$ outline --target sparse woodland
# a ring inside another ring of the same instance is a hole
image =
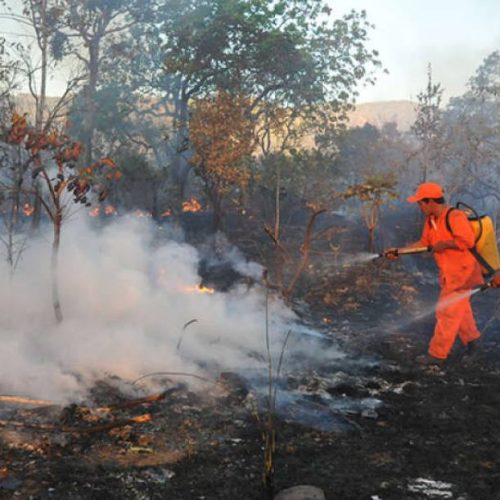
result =
[[[365,11],[352,11],[341,18],[321,0],[19,0],[18,4],[0,0],[1,17],[30,34],[21,43],[0,37],[0,258],[8,264],[10,281],[23,264],[23,251],[49,226],[52,235],[51,292],[56,322],[65,321],[58,283],[58,254],[67,226],[79,208],[101,229],[127,213],[150,219],[155,225],[181,228],[187,241],[202,249],[208,240],[215,255],[220,235],[265,270],[260,283],[294,308],[306,307],[326,326],[355,317],[376,321],[372,310],[391,307],[413,312],[419,299],[419,284],[410,274],[424,270],[427,264],[368,264],[354,274],[339,267],[355,254],[372,253],[417,239],[422,223],[405,201],[418,183],[430,180],[442,183],[451,202],[462,200],[497,219],[500,206],[500,51],[490,53],[471,76],[465,93],[442,103],[443,90],[429,67],[415,104],[415,121],[407,131],[396,124],[350,126],[347,114],[355,108],[359,85],[371,85],[384,68],[378,53],[367,46],[373,28]],[[262,453],[259,437],[249,445],[249,453],[265,458],[264,489],[252,491],[248,484],[261,485],[260,466],[251,461],[245,499],[270,497],[297,471],[302,437],[289,426],[275,437],[274,404],[272,386],[277,365],[271,366],[267,413],[260,421],[267,449]],[[178,475],[199,459],[188,444],[206,423],[194,414],[177,437],[184,449]],[[213,498],[207,483],[214,470],[202,463],[205,477],[184,497],[181,486],[172,486],[171,498]],[[388,468],[405,460],[403,456],[376,455],[377,443],[365,459]],[[148,450],[152,429],[143,440],[116,432],[113,436]],[[50,94],[52,76],[67,76],[66,86],[57,98]],[[498,475],[498,451],[492,451],[480,467]],[[371,498],[361,486],[327,498]],[[82,491],[68,486],[66,498],[97,498],[97,489],[78,496]],[[241,483],[233,478],[219,498],[234,498]],[[364,348],[355,334],[355,353],[379,348],[371,335]],[[384,477],[389,498],[403,498],[401,490]],[[358,445],[343,438],[339,454],[349,462],[348,448]],[[500,492],[483,484],[470,499]],[[86,445],[80,436],[73,443],[73,459]],[[144,498],[165,498],[155,485]],[[123,488],[118,498],[142,498]],[[219,417],[230,419],[228,407],[218,407]],[[408,374],[393,372],[392,385]],[[385,423],[373,431],[390,436]],[[249,423],[241,424],[243,434],[253,432]],[[12,466],[0,464],[0,478]],[[123,480],[112,474],[107,479],[114,484]],[[283,458],[285,447],[292,458],[288,464]],[[184,403],[182,398],[172,403],[178,410]],[[458,375],[449,383],[462,387]],[[47,498],[33,488],[33,498]],[[354,390],[369,393],[368,388],[357,385]],[[119,420],[128,426],[141,420]],[[237,424],[226,424],[237,436]],[[19,96],[28,87],[30,98]],[[290,448],[279,440],[286,435]],[[394,416],[390,409],[383,422]]]

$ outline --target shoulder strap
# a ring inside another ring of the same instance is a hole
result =
[[[486,276],[492,276],[496,271],[486,260],[479,252],[476,247],[476,246],[473,247],[469,249],[469,250],[476,259],[487,272],[486,271]]]
[[[455,207],[451,207],[447,212],[445,218],[446,228],[453,236],[454,234],[450,224],[449,218],[449,214],[454,210],[460,210],[460,205],[466,208],[469,213],[468,217],[469,221],[477,221],[478,225],[478,229],[476,232],[475,241],[475,245],[479,241],[482,235],[483,231],[483,227],[481,218],[478,214],[476,210],[469,205],[463,202],[458,201]]]
[[[445,217],[445,222],[447,230],[453,235],[453,232],[450,224],[449,217],[451,211],[456,210],[458,209],[456,207],[452,207],[448,209],[446,214]]]

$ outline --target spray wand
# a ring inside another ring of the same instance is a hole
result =
[[[432,246],[423,246],[425,247],[420,247],[400,248],[402,249],[396,248],[387,250],[379,255],[379,257],[384,257],[391,256],[398,257],[401,255],[406,255],[423,253],[432,251]]]

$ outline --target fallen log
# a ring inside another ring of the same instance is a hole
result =
[[[166,397],[179,389],[179,387],[174,387],[159,393],[148,396],[141,398],[129,400],[118,403],[104,407],[97,408],[96,411],[99,412],[111,412],[113,411],[127,409],[144,404],[160,401],[166,398]]]

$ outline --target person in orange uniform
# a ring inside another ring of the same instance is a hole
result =
[[[475,245],[475,235],[465,213],[460,210],[452,210],[449,215],[449,222],[452,233],[446,228],[446,215],[451,207],[445,203],[442,187],[438,183],[428,182],[419,185],[414,196],[410,196],[406,201],[417,204],[426,218],[421,238],[418,241],[403,248],[430,247],[439,270],[439,282],[441,289],[436,309],[436,322],[433,336],[428,349],[428,354],[417,358],[417,362],[427,365],[434,364],[442,364],[447,358],[458,335],[462,343],[471,351],[480,335],[471,309],[469,290],[484,283],[479,263],[468,249]],[[391,260],[397,258],[397,249],[392,248],[385,251],[384,255]]]

